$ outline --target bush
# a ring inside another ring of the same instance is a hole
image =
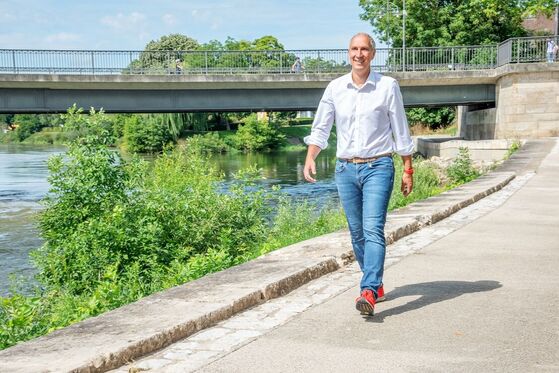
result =
[[[166,144],[172,142],[172,136],[166,123],[160,118],[155,116],[141,115],[133,115],[125,119],[124,126],[124,141],[126,150],[135,153],[157,153],[162,151]]]
[[[193,256],[206,254],[210,248],[219,251],[233,260],[251,250],[264,239],[265,224],[264,215],[264,195],[257,193],[247,194],[244,189],[245,182],[241,181],[225,194],[220,191],[216,183],[220,178],[201,156],[181,149],[166,153],[157,159],[149,171],[146,163],[136,160],[135,166],[125,163],[116,153],[94,145],[73,145],[65,157],[59,156],[49,162],[51,193],[45,202],[46,208],[40,219],[42,234],[47,243],[34,255],[40,272],[41,282],[51,288],[66,289],[75,294],[91,291],[101,284],[108,268],[114,267],[119,277],[132,265],[137,265],[141,282],[147,285],[156,280],[153,275],[163,271],[174,261],[185,263]]]
[[[452,183],[456,185],[468,182],[478,177],[479,173],[473,165],[470,157],[468,148],[464,147],[460,147],[459,152],[457,156],[453,161],[451,165],[447,169],[447,174]]]
[[[104,145],[113,145],[117,139],[113,130],[112,118],[106,115],[102,108],[98,111],[91,107],[89,113],[85,114],[83,108],[77,108],[76,103],[73,106],[69,108],[65,114],[61,115],[64,131],[68,133],[68,138],[72,141],[79,139],[86,141],[89,141],[85,139],[89,137],[94,137]]]
[[[224,153],[229,151],[230,147],[225,140],[221,138],[217,132],[210,132],[203,135],[195,135],[191,137],[186,139],[186,146],[190,148],[195,149],[200,152],[215,153]]]
[[[275,124],[270,123],[266,120],[258,120],[255,114],[253,114],[246,118],[244,125],[240,125],[234,138],[235,146],[240,150],[250,151],[269,150],[278,148],[282,144],[286,136],[281,133]]]
[[[442,108],[412,108],[406,110],[407,117],[411,125],[427,125],[432,130],[448,127],[454,121],[455,115],[455,107],[444,107]]]

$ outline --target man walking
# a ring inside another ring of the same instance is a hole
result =
[[[336,122],[337,146],[335,178],[340,199],[347,218],[354,253],[363,274],[360,286],[361,292],[356,301],[356,307],[361,313],[373,315],[375,303],[384,299],[383,280],[385,253],[385,242],[384,229],[388,205],[394,182],[394,168],[392,153],[401,155],[404,165],[401,186],[404,197],[411,193],[413,185],[412,155],[414,146],[409,132],[399,85],[396,80],[371,71],[371,63],[376,53],[374,40],[367,33],[357,33],[350,41],[348,55],[352,68],[351,72],[329,83],[319,104],[310,135],[305,138],[308,149],[304,170],[305,180],[315,182],[316,167],[315,160],[321,150],[327,147],[327,141],[334,121]]]

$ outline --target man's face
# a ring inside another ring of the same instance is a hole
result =
[[[362,35],[358,35],[351,40],[349,50],[349,59],[352,66],[352,70],[357,71],[364,71],[370,69],[370,64],[373,59],[375,55],[375,50],[371,48],[368,37]]]

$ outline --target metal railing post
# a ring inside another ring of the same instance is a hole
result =
[[[321,74],[320,73],[320,51],[318,51],[317,67],[317,73]]]
[[[96,74],[95,73],[94,55],[94,53],[92,50],[91,55],[91,61],[92,71],[92,75]]]
[[[132,57],[132,53],[130,50],[129,55],[129,62],[130,60],[129,67],[129,73],[132,74],[132,63],[133,61]]]
[[[517,56],[516,57],[516,63],[520,63],[520,40],[516,38],[514,39],[512,39],[511,46],[512,49],[512,45],[513,47],[516,41]]]
[[[15,50],[13,50],[12,53],[13,64],[13,68],[14,74],[17,74],[16,59],[15,54]]]
[[[208,53],[209,52],[205,51],[205,73],[207,76],[208,72]]]
[[[283,64],[282,53],[280,50],[279,54],[280,70],[280,74],[283,74]]]
[[[451,50],[451,64],[452,70],[455,70],[455,62],[454,64],[455,58],[455,47],[452,47]]]
[[[412,48],[412,70],[415,71],[415,48]]]

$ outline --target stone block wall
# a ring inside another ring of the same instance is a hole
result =
[[[497,101],[496,116],[495,138],[535,138],[559,136],[559,71],[543,71],[539,72],[524,72],[520,74],[509,74],[502,77],[496,82],[496,97]]]

